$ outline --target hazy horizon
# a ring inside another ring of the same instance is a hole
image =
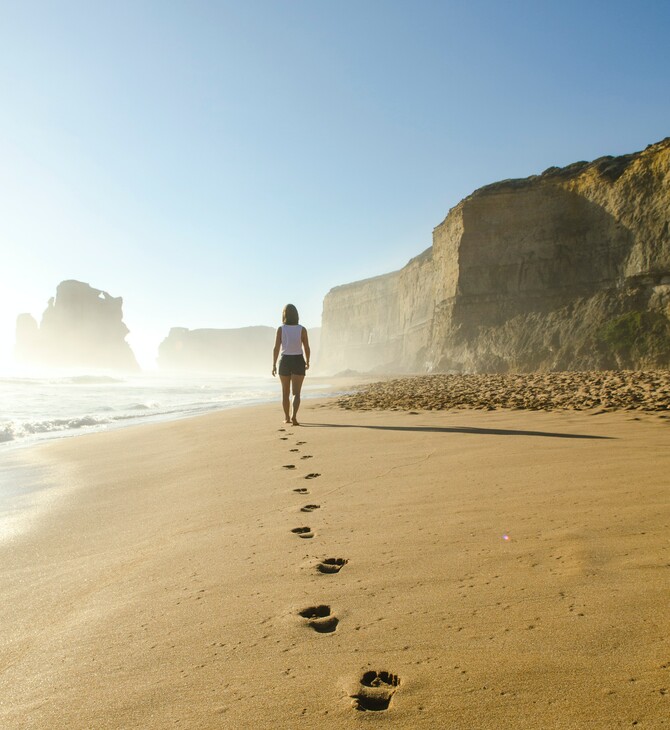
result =
[[[173,326],[194,329],[277,325],[285,303],[295,303],[307,328],[319,327],[323,297],[332,287],[398,269],[431,245],[431,231],[463,197],[489,182],[541,173],[546,167],[638,151],[670,134],[666,38],[670,9],[666,3],[576,2],[537,6],[528,2],[415,3],[375,0],[337,4],[198,2],[168,7],[153,0],[93,6],[80,0],[27,1],[0,8],[0,87],[4,101],[0,121],[0,237],[3,245],[0,314],[0,367],[10,367],[17,314],[30,313],[38,322],[61,280],[78,279],[122,299],[127,339],[142,367],[152,369],[159,344]]]

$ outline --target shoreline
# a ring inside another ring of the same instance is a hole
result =
[[[36,444],[5,453],[0,469],[0,545],[18,536],[29,529],[36,516],[47,504],[49,490],[57,490],[57,481],[54,477],[53,470],[43,461],[39,450],[41,446]]]
[[[259,379],[241,379],[231,376],[188,379],[150,378],[128,383],[122,380],[103,379],[81,376],[44,381],[17,378],[14,386],[22,389],[32,382],[28,387],[42,388],[43,392],[26,391],[25,396],[33,399],[32,409],[19,407],[20,399],[12,395],[0,426],[0,454],[51,441],[137,425],[158,423],[203,415],[233,408],[276,402],[280,389],[279,383],[270,377]],[[304,400],[325,397],[333,393],[342,393],[360,380],[327,378],[313,375],[303,388]],[[192,391],[190,397],[183,394],[183,390]],[[109,387],[119,390],[110,394]],[[62,403],[72,403],[64,409]],[[221,399],[211,399],[218,394]]]
[[[122,429],[40,446],[68,491],[25,533],[0,545],[5,600],[0,607],[0,642],[4,647],[0,676],[0,718],[6,728],[161,728],[178,721],[189,728],[357,728],[361,721],[386,718],[399,728],[528,726],[612,728],[638,722],[652,726],[667,716],[668,661],[664,610],[670,559],[667,424],[642,412],[609,413],[457,410],[416,413],[342,410],[331,400],[302,402],[303,427],[283,427],[280,404],[231,409],[194,418]],[[330,614],[308,618],[299,613],[325,607]],[[312,538],[291,532],[309,526]],[[386,709],[361,707],[389,701]]]
[[[48,473],[48,468],[43,463],[43,456],[50,445],[74,438],[79,438],[112,433],[118,430],[139,429],[204,417],[227,411],[262,406],[268,407],[280,400],[280,391],[275,398],[242,401],[231,404],[223,404],[206,412],[153,415],[143,419],[123,421],[90,428],[48,432],[36,438],[0,442],[0,453],[4,457],[0,469],[0,543],[29,529],[31,523],[49,503],[57,498],[59,479]],[[303,391],[302,401],[307,402],[337,396],[365,382],[365,378],[343,377],[328,377],[316,375],[310,378],[307,392]],[[330,384],[335,380],[339,380],[338,384]],[[309,389],[318,391],[312,394]],[[279,392],[278,379],[276,383]]]

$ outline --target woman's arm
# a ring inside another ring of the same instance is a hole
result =
[[[308,339],[307,330],[303,327],[301,335],[301,341],[304,349],[305,355],[306,365],[306,369],[309,369],[310,357],[310,348]]]
[[[277,330],[273,352],[273,357],[272,376],[275,376],[277,371],[276,369],[276,365],[281,345],[281,326]]]

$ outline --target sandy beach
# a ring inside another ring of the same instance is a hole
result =
[[[0,723],[3,728],[362,728],[609,728],[670,726],[670,524],[668,422],[654,412],[614,410],[349,410],[332,400],[303,402],[301,427],[283,427],[279,405],[242,408],[186,420],[69,439],[38,448],[39,463],[48,467],[58,498],[37,516],[31,529],[0,545],[3,599],[0,605]]]

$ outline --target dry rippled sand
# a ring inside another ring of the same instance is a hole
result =
[[[466,375],[460,374],[440,374],[405,377],[364,385],[357,392],[337,398],[337,403],[341,408],[359,410],[389,409],[394,410],[439,410],[457,408],[550,410],[563,409],[586,410],[590,409],[613,410],[625,409],[649,411],[670,411],[670,370],[656,370],[652,371],[604,371]]]

